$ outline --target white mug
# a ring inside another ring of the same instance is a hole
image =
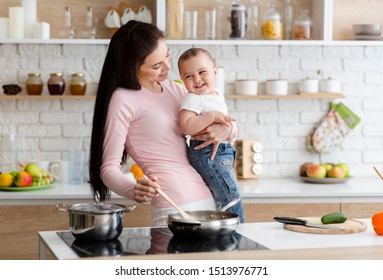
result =
[[[117,12],[113,9],[111,10],[110,10],[104,20],[104,23],[106,27],[111,28],[117,28],[121,27],[121,24],[119,16]]]
[[[69,183],[69,161],[63,160],[55,160],[57,161],[53,161],[50,166],[50,171],[54,177],[54,179],[60,182],[61,183],[65,184]]]
[[[138,11],[135,17],[136,20],[148,23],[152,23],[152,18],[151,11],[145,6],[141,6]]]
[[[130,8],[126,8],[123,13],[123,17],[122,15],[121,20],[122,25],[124,25],[131,20],[134,20],[136,16],[136,13]]]

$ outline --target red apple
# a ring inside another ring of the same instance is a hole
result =
[[[317,164],[313,164],[309,166],[307,170],[307,175],[308,177],[317,178],[325,178],[327,171],[326,173],[326,168]]]
[[[25,171],[21,170],[16,173],[15,178],[14,184],[19,187],[27,187],[31,185],[32,180],[32,176],[28,173]]]
[[[345,176],[345,172],[341,167],[335,166],[331,168],[328,172],[328,176],[331,178],[344,178]]]

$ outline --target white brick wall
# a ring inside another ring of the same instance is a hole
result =
[[[317,69],[323,69],[325,78],[331,76],[341,80],[346,98],[333,101],[344,103],[362,118],[362,122],[347,136],[339,150],[321,157],[321,161],[348,162],[353,176],[376,176],[372,168],[373,164],[383,170],[383,47],[341,46],[210,46],[202,46],[210,51],[216,60],[217,65],[225,67],[226,77],[226,94],[233,94],[233,84],[236,79],[254,78],[261,82],[267,79],[282,78],[289,80],[289,92],[297,92],[297,81],[308,76],[315,78]],[[264,177],[296,176],[301,163],[307,161],[320,161],[320,156],[308,152],[305,144],[306,138],[314,124],[322,119],[328,110],[329,100],[228,100],[229,113],[236,118],[239,126],[239,138],[246,139],[251,138],[260,140],[264,145],[263,158]],[[58,100],[52,101],[0,100],[0,133],[16,132],[24,136],[26,149],[30,158],[42,158],[55,159],[64,157],[67,150],[74,147],[88,149],[93,111],[94,100]],[[102,45],[58,45],[2,44],[0,48],[0,84],[15,83],[25,86],[25,81],[29,72],[40,72],[44,81],[47,81],[51,72],[63,72],[65,80],[69,81],[71,73],[84,72],[88,85],[87,94],[94,94],[99,77],[107,47]],[[179,55],[190,46],[183,45],[175,46],[169,46],[173,55],[173,69],[169,77],[173,79],[179,78],[176,66]],[[259,88],[260,93],[265,89],[262,82]],[[45,86],[44,94],[48,94]]]

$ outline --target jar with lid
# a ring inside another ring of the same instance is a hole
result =
[[[241,4],[236,1],[234,1],[231,6],[229,21],[230,19],[231,32],[229,36],[229,38],[234,39],[245,39],[246,35],[246,23],[247,19],[246,12],[246,6],[243,4]]]
[[[308,40],[312,39],[312,20],[309,15],[309,10],[305,9],[300,12],[299,16],[295,19],[294,23],[294,27],[293,31],[294,39],[299,40]]]
[[[51,73],[48,82],[48,88],[50,95],[63,95],[65,90],[65,82],[63,78],[63,74],[61,73]]]
[[[72,77],[70,83],[70,89],[71,95],[85,95],[87,84],[83,73],[74,73],[76,74],[72,74]]]
[[[43,90],[43,82],[41,78],[41,74],[39,73],[29,73],[26,82],[26,86],[27,94],[30,95],[41,95]]]
[[[283,26],[281,18],[281,14],[279,13],[275,4],[269,4],[269,5],[263,18],[262,25],[262,37],[267,40],[281,40],[283,37]]]

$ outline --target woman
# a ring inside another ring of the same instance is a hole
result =
[[[140,203],[152,203],[152,225],[166,225],[167,215],[176,211],[169,203],[157,194],[156,188],[160,188],[185,210],[215,210],[216,206],[211,194],[201,177],[188,161],[185,139],[179,127],[179,110],[181,100],[186,93],[183,87],[167,78],[170,67],[171,56],[163,34],[156,26],[132,20],[118,30],[111,39],[101,74],[94,112],[90,152],[90,179],[93,192],[98,192],[102,201],[108,198],[111,191]],[[196,139],[209,139],[196,148],[200,149],[212,144],[217,147],[221,141],[236,136],[237,130],[235,124],[228,126],[214,124],[192,137]],[[121,171],[121,163],[126,159],[130,155],[148,177],[135,181]]]

